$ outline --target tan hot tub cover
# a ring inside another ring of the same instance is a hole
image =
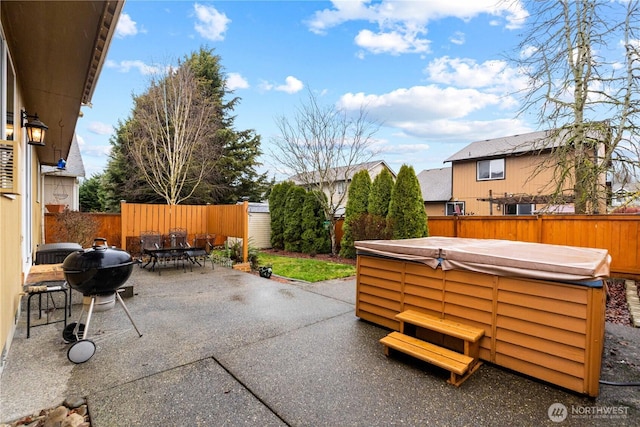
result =
[[[356,241],[355,246],[358,253],[381,256],[424,263],[436,269],[440,265],[443,270],[464,270],[511,277],[519,277],[548,280],[577,282],[594,281],[609,277],[611,260],[607,250],[502,240],[441,237],[428,237],[411,239]]]

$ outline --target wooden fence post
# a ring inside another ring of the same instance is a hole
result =
[[[243,201],[243,232],[242,230],[243,236],[243,261],[245,264],[248,260],[249,238],[248,210],[248,200]]]

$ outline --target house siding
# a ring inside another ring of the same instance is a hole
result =
[[[425,205],[425,211],[427,215],[428,216],[442,216],[446,215],[445,209],[446,205],[446,202],[442,201],[443,202],[425,202],[424,207]]]
[[[488,198],[491,190],[493,197],[502,197],[505,193],[512,194],[547,195],[554,192],[554,168],[546,168],[540,172],[536,170],[539,165],[550,157],[548,154],[526,155],[505,157],[505,179],[478,181],[476,173],[476,163],[478,159],[454,162],[453,167],[452,199],[461,202],[465,202],[465,214],[484,215],[490,215],[489,202],[477,200],[481,198]],[[502,215],[502,210],[498,211],[494,204],[493,215]]]

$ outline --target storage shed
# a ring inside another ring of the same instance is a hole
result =
[[[480,358],[484,360],[589,396],[598,396],[604,336],[606,299],[604,281],[609,275],[610,257],[606,250],[498,240],[429,237],[417,239],[358,242],[356,314],[360,318],[388,328],[398,330],[397,314],[406,310],[413,310],[484,329],[485,333],[480,343]]]

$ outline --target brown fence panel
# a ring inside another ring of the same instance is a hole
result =
[[[500,239],[517,241],[534,242],[538,241],[537,222],[537,217],[513,217],[501,218],[495,221],[494,217],[482,216],[470,216],[456,222],[458,237],[480,238],[493,239]]]
[[[139,236],[146,231],[156,231],[162,234],[167,234],[171,228],[185,228],[191,241],[196,234],[207,234],[207,206],[195,205],[170,205],[121,203],[122,226],[121,232],[124,237]]]
[[[82,213],[92,219],[98,224],[98,228],[94,237],[106,238],[109,245],[119,247],[122,245],[121,238],[121,218],[120,214],[97,213]],[[58,214],[54,213],[45,213],[45,243],[59,243],[57,236],[57,231],[60,227],[58,220]]]
[[[122,239],[126,249],[127,241],[132,241],[131,237],[139,236],[146,231],[156,231],[162,234],[167,234],[171,228],[186,228],[188,235],[188,241],[192,241],[197,234],[216,235],[215,245],[223,244],[227,237],[238,237],[248,242],[248,204],[232,205],[168,205],[121,203],[122,225]],[[244,244],[244,248],[248,248],[248,244]]]
[[[429,217],[428,221],[430,235],[435,236],[471,238],[488,238],[582,247],[607,249],[612,258],[611,271],[613,276],[636,278],[640,275],[640,215],[617,215],[551,215],[506,217],[502,216],[453,216]]]
[[[640,239],[640,215],[615,215],[598,215],[590,216],[584,215],[549,217],[544,217],[541,223],[541,233],[543,243],[557,244],[582,247],[601,248],[607,249],[612,258],[611,269],[613,273],[633,276],[640,276],[640,248],[638,243]]]
[[[430,216],[428,219],[428,227],[430,236],[452,237],[457,237],[456,232],[456,222],[454,221],[455,217],[445,216],[437,216],[439,217]]]
[[[230,237],[235,237],[242,238],[245,228],[245,215],[243,215],[246,208],[242,205],[211,205],[207,207],[207,222],[206,224],[208,233]]]

